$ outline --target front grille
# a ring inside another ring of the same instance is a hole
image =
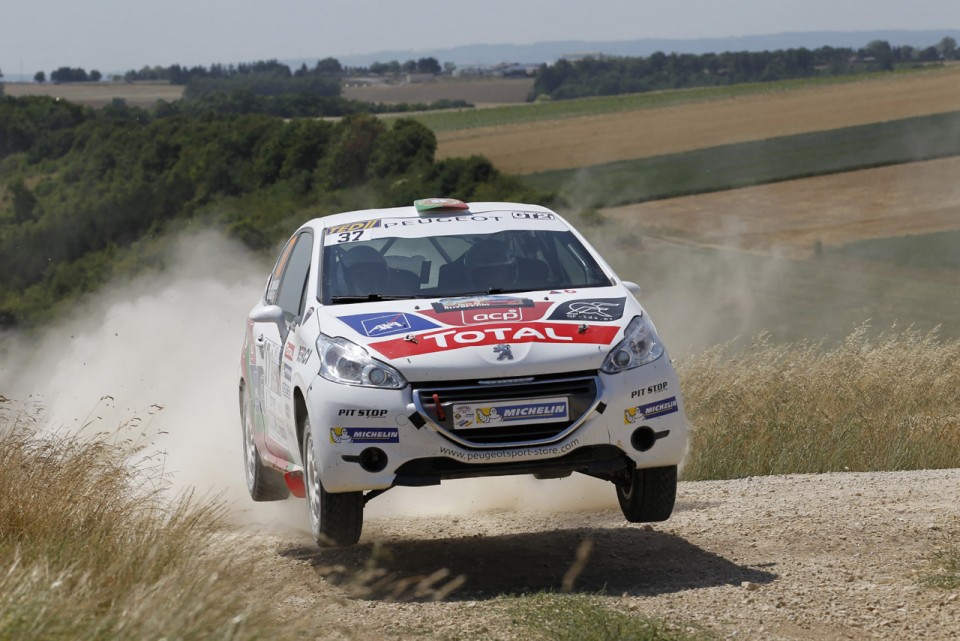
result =
[[[600,382],[597,374],[580,374],[576,375],[546,376],[499,381],[469,381],[454,383],[422,384],[413,390],[413,396],[418,412],[444,436],[453,442],[466,447],[483,448],[524,446],[544,444],[559,441],[575,430],[597,403],[600,393]],[[526,402],[534,404],[544,399],[562,399],[567,403],[567,419],[550,422],[528,422],[518,425],[503,421],[481,426],[460,427],[455,419],[454,406],[463,405],[496,407],[499,403]],[[437,410],[438,400],[443,416]]]

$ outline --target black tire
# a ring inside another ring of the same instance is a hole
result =
[[[665,521],[671,516],[675,502],[677,483],[677,466],[642,469],[633,469],[628,483],[616,483],[617,495],[621,509],[626,519],[631,522],[654,522]]]
[[[289,490],[284,480],[283,474],[278,471],[264,465],[256,449],[254,434],[246,388],[243,384],[240,389],[240,408],[243,439],[244,465],[247,488],[251,498],[255,501],[277,501],[286,499],[289,495]]]
[[[308,513],[312,533],[318,546],[323,547],[348,546],[356,544],[360,537],[363,520],[363,493],[359,491],[338,493],[329,493],[324,488],[318,472],[317,459],[309,419],[306,417],[303,429],[303,450],[304,472]]]

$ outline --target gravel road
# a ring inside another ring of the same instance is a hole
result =
[[[708,629],[721,639],[960,639],[960,591],[925,587],[919,578],[932,572],[931,559],[937,550],[960,542],[960,469],[890,473],[852,473],[759,477],[728,481],[680,483],[676,512],[668,522],[651,525],[626,524],[616,508],[554,513],[526,508],[455,515],[368,518],[360,544],[352,548],[319,550],[297,535],[257,537],[264,567],[290,587],[278,596],[278,606],[291,617],[318,617],[324,627],[318,638],[517,639],[523,632],[504,623],[506,604],[496,596],[559,589],[584,540],[593,542],[588,561],[572,586],[574,591],[602,595],[608,607]],[[339,573],[351,574],[363,568],[374,554],[393,585],[407,585],[400,598],[410,598],[421,578],[444,568],[451,573],[436,586],[462,575],[465,582],[441,602],[394,602],[384,588],[362,597],[349,594]]]

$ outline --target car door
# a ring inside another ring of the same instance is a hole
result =
[[[306,362],[307,351],[312,354],[313,347],[299,330],[305,303],[305,292],[310,273],[314,236],[311,230],[304,230],[294,237],[289,257],[280,277],[275,303],[283,312],[285,328],[273,324],[274,334],[270,336],[277,341],[276,350],[271,350],[270,370],[267,374],[266,394],[274,432],[278,441],[284,444],[285,452],[281,454],[288,460],[297,460],[298,456],[290,458],[299,448],[293,410],[293,380],[294,369]]]

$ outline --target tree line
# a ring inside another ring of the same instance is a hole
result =
[[[810,50],[805,48],[771,51],[710,53],[698,55],[657,52],[647,57],[588,57],[575,61],[561,60],[553,65],[541,65],[535,76],[535,82],[528,99],[563,99],[706,86],[730,85],[751,82],[761,82],[888,70],[901,66],[960,59],[956,41],[948,36],[935,46],[919,49],[909,46],[893,47],[887,41],[877,40],[860,49],[826,47]]]
[[[368,67],[357,66],[349,67],[342,65],[338,59],[331,57],[318,60],[311,68],[304,63],[294,71],[289,66],[274,59],[249,63],[231,64],[214,64],[209,67],[199,66],[186,67],[176,64],[168,66],[146,66],[138,70],[130,70],[123,74],[122,79],[129,82],[140,81],[166,81],[176,85],[188,85],[193,79],[227,79],[247,75],[268,75],[283,79],[312,77],[335,78],[359,75],[395,75],[406,73],[438,74],[451,71],[456,67],[451,63],[446,63],[442,66],[436,58],[426,57],[401,63],[395,60],[387,63],[375,62]]]
[[[353,114],[335,122],[315,119],[289,120],[263,114],[143,110],[115,103],[96,110],[43,96],[0,97],[0,243],[0,327],[32,324],[55,316],[60,305],[112,278],[156,260],[145,247],[172,226],[195,220],[222,227],[252,248],[270,248],[306,219],[334,212],[376,206],[391,206],[427,196],[446,196],[477,200],[547,200],[517,179],[502,174],[483,157],[435,160],[436,138],[430,130],[414,120],[400,118],[390,125],[369,114]]]

